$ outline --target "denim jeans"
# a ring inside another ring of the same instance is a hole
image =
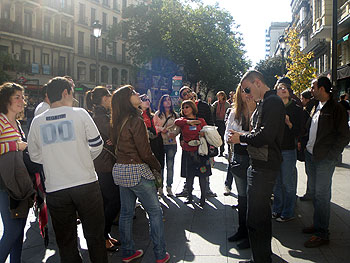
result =
[[[296,200],[297,177],[296,162],[297,158],[296,154],[296,150],[283,150],[282,153],[283,161],[281,165],[281,170],[279,175],[276,179],[276,183],[274,189],[274,195],[273,212],[277,213],[286,218],[290,218],[294,216],[294,212]]]
[[[279,171],[271,170],[270,169],[254,168],[250,166],[247,172],[248,191],[247,194],[248,198],[247,219],[247,224],[253,259],[254,263],[272,263],[271,254],[272,254],[271,247],[272,232],[270,199],[271,197],[275,180],[279,173]]]
[[[329,234],[330,205],[331,196],[331,192],[332,178],[335,168],[336,160],[331,160],[327,159],[321,160],[315,160],[311,154],[307,151],[305,151],[305,165],[307,166],[311,176],[308,178],[312,180],[311,183],[314,187],[314,194],[313,198],[314,212],[313,221],[317,236],[327,239]]]
[[[73,263],[82,261],[77,245],[77,231],[76,220],[78,214],[81,221],[84,235],[87,243],[90,261],[96,263],[107,263],[108,261],[104,235],[104,216],[102,196],[98,182],[86,184],[65,189],[54,192],[48,193],[46,197],[47,203],[56,237],[56,241],[59,248],[59,252],[62,263]]]
[[[132,236],[133,217],[135,208],[136,198],[141,202],[149,217],[150,225],[150,234],[154,247],[154,253],[157,260],[165,257],[166,249],[165,251],[164,230],[161,207],[157,196],[155,184],[153,180],[148,180],[142,177],[141,180],[136,186],[130,187],[120,187],[121,211],[119,221],[119,230],[121,238],[122,257],[124,258],[132,256],[136,252],[134,242]]]
[[[174,166],[174,161],[175,155],[177,151],[177,145],[175,144],[172,144],[168,145],[164,145],[164,151],[166,160],[167,174],[167,187],[171,187],[173,182]],[[162,172],[163,182],[164,180],[164,170],[163,168]]]
[[[233,173],[236,185],[237,191],[239,196],[244,197],[248,196],[247,195],[247,170],[249,166],[249,161],[250,159],[248,155],[242,155],[234,153],[234,159],[243,166],[242,170],[245,171],[245,176],[239,175],[237,175]]]
[[[0,190],[0,210],[3,226],[4,231],[0,241],[0,262],[5,262],[9,254],[10,256],[10,263],[20,263],[21,261],[22,248],[24,232],[24,228],[26,223],[26,218],[20,218],[12,219],[9,208],[9,197],[7,192],[3,190]]]

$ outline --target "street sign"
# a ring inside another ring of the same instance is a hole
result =
[[[21,76],[21,77],[17,79],[19,80],[17,80],[19,84],[23,84],[28,81],[27,80],[25,77]]]
[[[182,86],[182,76],[174,76],[172,79],[172,90],[175,91],[179,91],[179,90]]]

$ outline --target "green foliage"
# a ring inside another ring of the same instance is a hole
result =
[[[273,88],[277,80],[277,75],[279,76],[283,75],[282,69],[284,66],[282,59],[282,57],[278,56],[274,56],[276,57],[270,57],[257,63],[255,67],[255,69],[261,72],[264,76],[266,83],[268,87]]]
[[[288,55],[287,69],[288,71],[286,75],[291,79],[292,83],[292,88],[298,95],[309,87],[312,79],[316,78],[316,69],[310,65],[309,61],[314,55],[312,51],[306,54],[300,50],[300,42],[299,33],[296,28],[290,28],[287,33],[286,43],[290,46],[290,49]]]
[[[184,67],[184,78],[191,83],[201,82],[205,86],[214,90],[232,90],[238,83],[242,74],[246,71],[250,64],[246,59],[241,36],[232,16],[226,11],[216,6],[205,5],[200,1],[160,0],[154,0],[148,5],[143,4],[129,7],[123,12],[123,22],[111,29],[109,39],[113,39],[117,36],[121,37],[123,29],[128,32],[126,40],[128,44],[128,51],[133,63],[141,67],[155,59],[160,59],[164,61],[171,61],[176,65]]]

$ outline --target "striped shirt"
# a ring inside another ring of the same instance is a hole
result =
[[[5,114],[1,113],[0,114],[0,155],[12,151],[16,151],[16,141],[20,140],[21,138],[20,132],[18,130],[16,126],[16,128],[11,125]],[[18,125],[20,124],[17,121]]]
[[[141,178],[142,177],[148,180],[153,180],[155,179],[152,172],[147,164],[144,163],[140,164],[126,164],[116,163],[113,168],[112,173],[115,184],[124,187],[131,187],[135,186],[140,182]]]

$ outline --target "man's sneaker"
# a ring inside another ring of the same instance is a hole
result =
[[[209,189],[206,194],[207,197],[217,197],[217,194],[213,192]]]
[[[122,258],[122,261],[126,263],[129,262],[130,262],[135,259],[137,258],[141,258],[139,257],[143,256],[143,252],[144,254],[143,250],[139,249],[141,250],[137,250],[132,256],[126,258]]]
[[[231,188],[230,190],[228,186],[225,186],[224,193],[225,196],[227,196],[231,194]]]
[[[164,259],[160,259],[156,260],[156,263],[163,263],[168,262],[170,258],[170,254],[167,252],[166,251],[166,255]]]
[[[272,219],[278,219],[280,216],[280,214],[276,212],[272,212]]]
[[[313,236],[303,244],[307,248],[313,248],[320,247],[320,246],[329,244],[329,239],[325,239],[317,236]]]
[[[185,189],[181,192],[176,194],[176,197],[187,197],[188,196],[188,192],[187,189]]]
[[[201,140],[192,140],[188,142],[188,145],[191,146],[199,146],[201,144],[200,141]]]
[[[279,222],[287,222],[295,219],[295,217],[284,217],[283,216],[276,218],[276,221]]]
[[[164,192],[163,193],[163,188],[158,188],[158,194],[159,196],[163,196]]]
[[[172,188],[170,187],[166,187],[167,192],[167,196],[171,196],[170,197],[174,196],[173,191],[172,193]]]

